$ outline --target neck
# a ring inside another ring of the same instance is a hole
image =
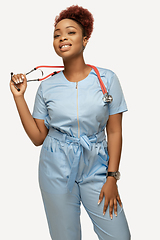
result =
[[[84,55],[79,56],[78,58],[74,58],[67,60],[63,59],[64,67],[64,73],[67,74],[71,74],[72,72],[72,75],[79,73],[81,73],[85,70],[86,66],[83,56]]]

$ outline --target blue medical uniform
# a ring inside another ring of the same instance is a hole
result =
[[[118,205],[118,216],[113,215],[112,221],[109,215],[109,206],[103,217],[104,197],[100,205],[97,204],[102,186],[106,181],[106,175],[108,167],[109,157],[107,149],[107,142],[105,133],[105,129],[109,115],[127,111],[127,107],[119,80],[113,71],[106,69],[97,67],[103,82],[108,92],[113,98],[112,103],[104,103],[103,99],[103,94],[98,77],[93,69],[86,78],[78,82],[71,82],[66,79],[62,71],[46,80],[39,85],[37,92],[32,117],[39,119],[44,119],[45,125],[49,130],[48,134],[43,143],[40,155],[39,168],[39,183],[50,233],[52,240],[81,240],[80,207],[82,203],[92,221],[95,232],[100,240],[130,240],[130,234],[123,208]]]

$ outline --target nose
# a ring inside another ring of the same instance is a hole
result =
[[[66,40],[68,39],[64,36],[61,36],[60,40],[61,42]]]

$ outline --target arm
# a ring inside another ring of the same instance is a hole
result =
[[[20,88],[20,91],[18,92],[14,85],[14,84],[11,80],[10,83],[10,88],[14,98],[21,121],[24,128],[27,134],[33,143],[37,146],[41,145],[43,142],[48,132],[48,130],[45,125],[44,122],[44,120],[36,119],[33,118],[29,110],[26,102],[24,98],[24,94],[27,86],[27,80],[25,75],[21,74],[16,74],[18,75],[14,75],[12,78],[15,83],[17,83],[18,88]],[[22,81],[20,82],[18,84],[18,81]]]
[[[107,124],[106,128],[108,141],[108,146],[109,160],[108,171],[118,171],[120,161],[122,145],[122,113],[117,113],[119,114],[110,115]],[[102,200],[104,195],[105,197],[105,202],[103,211],[104,215],[109,204],[110,207],[110,211],[109,209],[111,220],[113,216],[112,217],[113,207],[114,209],[115,214],[117,217],[117,199],[121,207],[122,207],[121,201],[119,196],[117,187],[116,182],[117,180],[113,177],[107,177],[106,183],[103,185],[99,198],[99,204]]]
[[[107,132],[108,144],[108,148],[109,160],[108,171],[113,171],[111,172],[118,171],[120,161],[122,145],[122,113],[118,113],[120,114],[110,115],[106,128]],[[116,178],[110,177],[108,177],[114,179]]]

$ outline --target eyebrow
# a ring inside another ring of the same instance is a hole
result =
[[[78,29],[76,27],[72,26],[68,26],[65,28],[68,28],[72,27],[76,29]],[[57,29],[53,32],[55,32],[61,29]]]

